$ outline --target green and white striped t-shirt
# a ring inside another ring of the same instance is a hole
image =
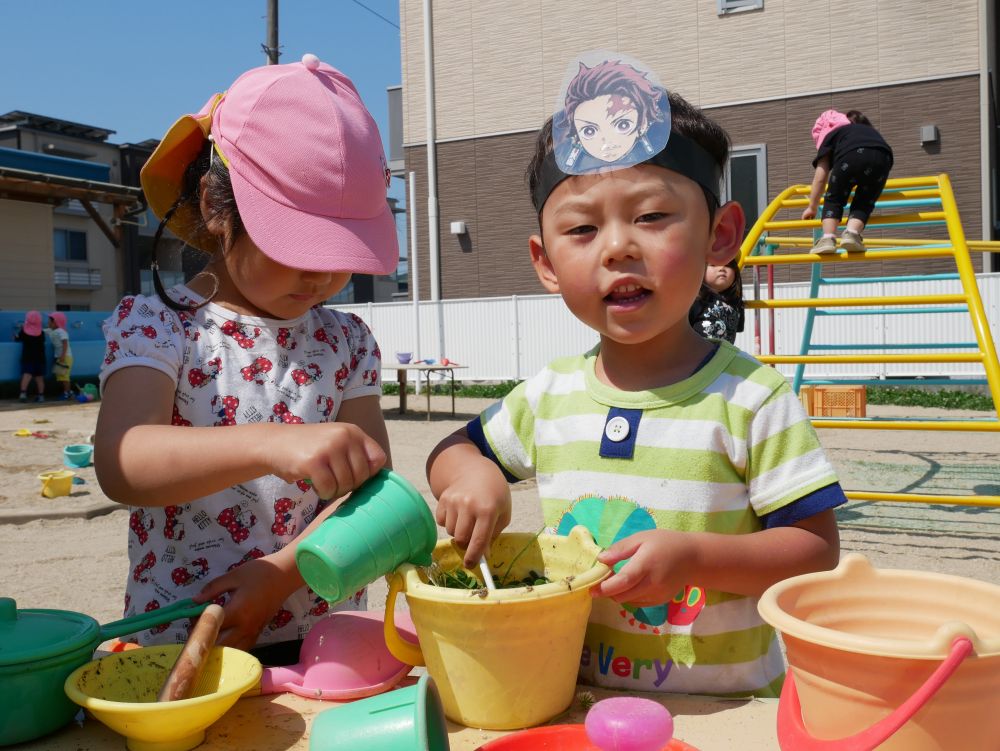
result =
[[[689,379],[663,388],[638,392],[622,392],[597,381],[594,370],[597,348],[583,355],[559,359],[484,412],[470,427],[470,437],[514,480],[536,477],[546,525],[564,534],[577,524],[585,524],[603,547],[631,534],[653,528],[738,534],[761,530],[760,518],[837,481],[804,410],[782,375],[723,341],[714,356]],[[624,689],[729,695],[777,696],[785,670],[774,631],[757,616],[757,599],[703,588],[693,581],[670,602],[656,607],[623,606],[603,597],[595,600],[581,661],[581,678],[593,684]]]

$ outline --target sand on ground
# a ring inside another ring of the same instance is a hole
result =
[[[103,624],[121,617],[124,584],[127,573],[127,511],[103,496],[91,466],[77,471],[85,484],[75,485],[71,496],[49,499],[41,497],[38,473],[62,468],[62,448],[69,443],[87,443],[95,430],[99,404],[0,402],[0,596],[14,597],[19,607],[52,608],[85,612]],[[1000,509],[915,503],[852,502],[839,511],[843,552],[862,552],[878,567],[933,571],[1000,583]],[[848,489],[967,495],[1000,495],[1000,434],[923,431],[820,430],[820,439]],[[434,502],[423,472],[427,453],[441,439],[465,423],[491,402],[483,399],[458,399],[454,418],[448,397],[433,397],[431,420],[426,419],[424,398],[411,399],[408,413],[399,415],[397,397],[388,396],[382,401],[396,470],[412,481],[432,506]],[[515,485],[512,531],[537,531],[543,524],[533,481]],[[984,417],[989,414],[894,407],[869,407],[869,413],[883,416]],[[381,610],[386,595],[383,580],[370,586],[369,609]],[[13,435],[21,428],[39,435],[24,437]]]

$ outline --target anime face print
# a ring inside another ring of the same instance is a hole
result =
[[[602,95],[578,105],[574,114],[574,126],[581,145],[588,154],[605,162],[614,162],[630,152],[640,134],[638,111],[627,98]]]
[[[597,50],[583,54],[571,64],[559,96],[552,122],[553,147],[559,168],[565,173],[577,175],[601,170],[629,167],[645,161],[664,148],[670,134],[670,109],[667,93],[650,70],[637,61],[616,53]]]

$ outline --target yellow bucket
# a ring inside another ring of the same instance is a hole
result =
[[[385,638],[390,651],[403,662],[426,667],[439,688],[446,717],[467,726],[498,730],[517,729],[541,724],[565,710],[573,700],[585,632],[592,605],[589,589],[608,575],[611,569],[595,560],[600,550],[585,527],[577,526],[567,536],[523,533],[502,533],[492,544],[488,562],[496,580],[510,569],[507,579],[520,580],[534,570],[550,580],[547,584],[494,591],[450,589],[429,584],[425,569],[404,563],[388,576],[389,586],[385,616]],[[420,647],[399,637],[393,621],[395,600],[400,591],[405,593]],[[463,553],[449,539],[436,544],[432,558],[445,572],[462,566]]]
[[[42,473],[37,478],[42,481],[42,488],[41,492],[44,497],[51,498],[69,495],[72,488],[72,481],[75,476],[75,472],[64,470],[59,470]]]
[[[856,751],[983,751],[996,748],[1000,734],[1000,586],[955,576],[907,570],[875,570],[861,554],[846,555],[835,570],[793,577],[769,587],[758,603],[761,616],[782,632],[790,668],[778,707],[778,738],[781,749],[800,751],[849,749]]]

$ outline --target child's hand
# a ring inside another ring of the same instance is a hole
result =
[[[269,435],[265,449],[268,453],[272,473],[289,483],[309,478],[320,499],[333,499],[342,497],[357,488],[386,464],[386,453],[378,443],[355,424],[342,422],[319,424],[273,426],[282,432]]]
[[[439,495],[435,515],[436,521],[454,538],[456,543],[465,548],[464,565],[468,568],[475,568],[491,542],[511,521],[511,497],[509,487],[503,479],[498,483],[483,482],[481,477],[473,476],[457,480]]]
[[[641,532],[628,536],[600,553],[597,560],[610,566],[622,560],[630,559],[620,570],[591,589],[591,595],[609,597],[617,601],[639,606],[655,606],[668,602],[677,592],[697,577],[696,550],[688,533],[657,529]]]
[[[230,597],[224,606],[225,618],[216,644],[247,650],[253,647],[266,624],[276,615],[289,594],[287,579],[281,569],[265,558],[252,559],[233,570],[207,583],[193,599],[197,602],[211,601],[228,592]]]
[[[817,207],[813,206],[809,206],[802,212],[801,219],[804,220],[810,220],[815,218],[817,211]]]

